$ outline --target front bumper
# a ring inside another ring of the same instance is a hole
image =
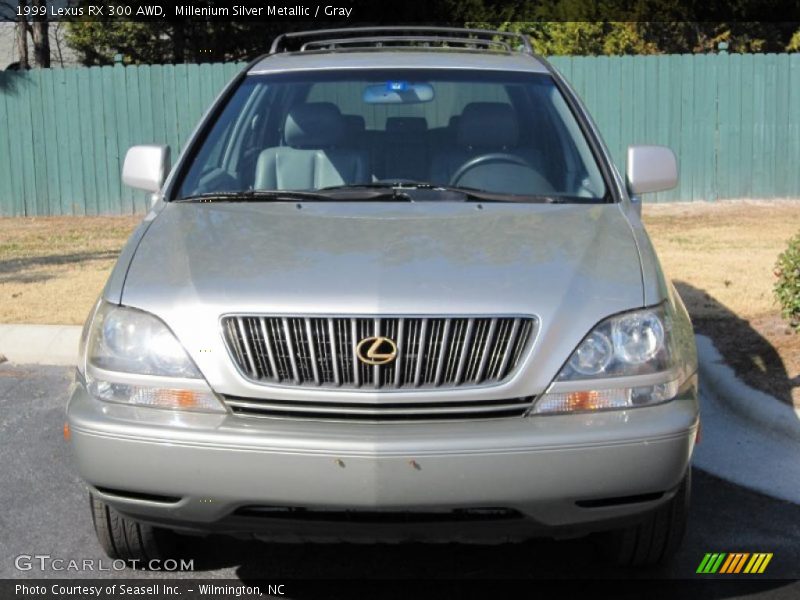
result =
[[[193,414],[102,403],[90,397],[84,386],[76,383],[67,410],[79,472],[99,497],[130,517],[179,529],[264,534],[276,539],[352,539],[447,539],[471,541],[528,537],[544,531],[563,537],[603,529],[646,512],[671,498],[689,466],[699,417],[695,391],[660,406],[602,413],[448,422],[378,424],[257,419],[227,415]],[[354,518],[305,520],[301,518],[244,517],[233,513],[252,506],[285,507],[342,511]],[[429,516],[486,507],[509,509],[522,518],[463,523]],[[381,511],[427,515],[423,523],[408,518],[401,526],[359,522],[358,515]]]

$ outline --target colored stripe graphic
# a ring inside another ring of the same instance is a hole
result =
[[[731,574],[740,572],[746,560],[751,555],[748,553],[733,553],[728,555],[728,558],[723,565],[719,572],[725,574]]]
[[[730,553],[727,558],[721,567],[720,573],[727,573],[731,567],[731,565],[735,563],[738,559],[738,554]]]
[[[696,572],[706,574],[713,574],[717,572],[723,560],[726,556],[726,553],[707,553]]]
[[[768,564],[771,560],[773,556],[773,553],[755,553],[752,557],[744,571],[744,573],[756,574],[760,574],[764,572]]]
[[[765,572],[767,566],[773,557],[773,553],[706,553],[696,571],[699,574],[760,574]]]

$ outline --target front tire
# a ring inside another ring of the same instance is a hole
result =
[[[174,535],[171,531],[138,522],[122,515],[112,507],[90,493],[90,505],[93,524],[99,543],[108,556],[113,559],[120,559],[131,562],[137,561],[137,566],[147,569],[151,560],[162,560],[171,556],[174,551],[175,545]]]
[[[616,565],[628,567],[644,567],[662,564],[669,561],[679,548],[685,533],[691,493],[691,468],[690,468],[673,498],[668,502],[646,516],[644,520],[633,526],[606,534],[601,543],[602,550],[607,559]]]

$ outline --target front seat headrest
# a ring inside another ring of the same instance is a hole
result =
[[[360,115],[342,115],[348,133],[358,135],[364,133],[366,129],[366,125],[365,118]]]
[[[517,117],[510,104],[499,102],[475,102],[466,105],[457,123],[457,143],[462,146],[473,147],[513,147],[517,144],[519,135]]]
[[[385,128],[386,132],[393,133],[424,133],[428,130],[427,121],[424,117],[387,117]]]
[[[345,122],[337,106],[327,102],[300,104],[292,108],[287,115],[284,128],[284,141],[289,146],[299,148],[322,148],[336,145],[343,139],[345,132]]]

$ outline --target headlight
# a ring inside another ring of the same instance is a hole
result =
[[[162,321],[153,315],[139,310],[102,302],[96,312],[88,333],[86,381],[89,392],[97,399],[110,402],[169,409],[220,412],[226,411],[208,385],[176,337]]]
[[[90,364],[101,369],[146,375],[192,378],[200,378],[201,375],[179,342],[163,322],[151,314],[131,308],[103,303],[98,310],[92,324],[88,348],[88,359]]]
[[[654,373],[667,370],[670,366],[673,352],[671,337],[672,319],[663,306],[616,315],[602,322],[589,333],[575,350],[556,380],[561,381],[571,381],[583,379],[595,379],[599,377],[630,376]]]
[[[672,333],[674,320],[669,303],[660,306],[616,315],[601,322],[579,344],[556,378],[552,387],[534,405],[531,414],[546,414],[631,408],[665,402],[677,397],[687,376],[676,368],[674,357],[676,353]],[[648,376],[645,382],[627,379],[638,376]]]

